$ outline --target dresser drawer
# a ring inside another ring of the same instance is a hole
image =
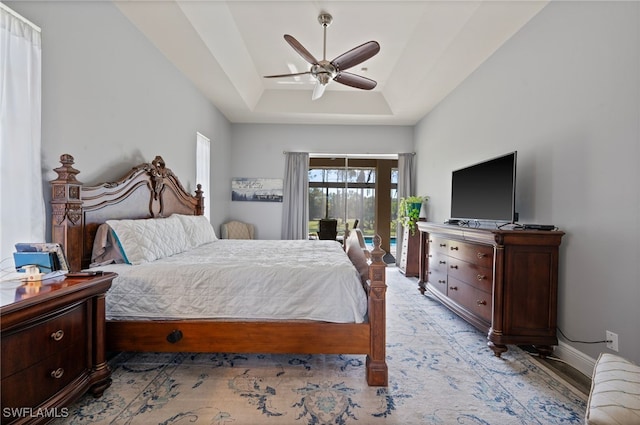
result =
[[[479,289],[491,293],[492,291],[493,275],[492,268],[479,266],[475,264],[467,262],[454,258],[449,258],[448,272],[449,276],[453,277]]]
[[[492,320],[492,298],[491,294],[469,285],[450,276],[448,280],[448,289],[447,296],[471,312],[490,323]]]
[[[448,254],[448,249],[450,241],[442,238],[434,237],[429,237],[429,253],[437,253]]]
[[[447,293],[447,276],[446,271],[442,272],[435,270],[430,269],[428,273],[428,283],[441,292],[446,295]]]
[[[442,272],[446,274],[447,272],[447,265],[449,257],[441,252],[435,252],[429,255],[428,262],[428,270],[438,271]]]
[[[458,241],[449,241],[449,249],[448,254],[452,257],[484,267],[493,267],[493,247],[485,245],[481,245]]]
[[[24,370],[2,379],[2,407],[30,407],[37,406],[65,387],[84,372],[87,366],[86,348],[85,344],[76,344],[41,361]]]
[[[86,341],[86,308],[84,302],[50,317],[45,317],[43,321],[22,327],[14,332],[10,331],[2,334],[1,355],[2,361],[0,366],[2,379],[8,376],[27,368],[42,359],[66,349],[78,341],[82,342]]]

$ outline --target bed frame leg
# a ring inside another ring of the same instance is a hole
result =
[[[386,361],[386,278],[386,263],[382,260],[386,252],[380,248],[381,240],[380,235],[376,235],[373,240],[374,248],[371,253],[372,262],[369,267],[369,279],[368,283],[369,289],[368,307],[370,326],[370,352],[366,359],[366,369],[367,381],[370,386],[388,386],[388,369]]]

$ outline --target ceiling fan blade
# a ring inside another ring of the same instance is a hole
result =
[[[284,36],[285,39],[298,54],[302,57],[308,62],[313,65],[319,63],[315,58],[307,49],[303,47],[301,43],[296,40],[293,36],[286,34]]]
[[[326,84],[322,84],[322,83],[318,81],[314,87],[314,89],[312,95],[312,100],[316,100],[323,96],[326,86]]]
[[[272,75],[264,76],[264,78],[276,78],[287,77],[298,76],[303,75],[310,74],[310,71],[307,71],[303,72],[286,74]]]
[[[333,79],[342,84],[356,88],[367,90],[370,90],[376,87],[377,82],[371,79],[354,74],[346,72],[341,72]]]
[[[343,71],[359,64],[376,55],[380,50],[380,45],[375,41],[369,41],[346,52],[334,59],[331,63],[339,71]]]

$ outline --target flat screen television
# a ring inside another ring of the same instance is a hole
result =
[[[457,220],[471,220],[504,221],[513,223],[516,221],[515,202],[517,152],[512,152],[505,155],[463,168],[452,172],[451,213],[451,218]]]

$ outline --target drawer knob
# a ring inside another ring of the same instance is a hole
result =
[[[433,240],[429,239],[428,242],[429,243],[433,243]]]
[[[450,268],[453,269],[458,269],[458,266],[456,265],[451,265]]]
[[[446,244],[439,244],[440,247],[446,247]]]
[[[485,279],[487,278],[485,277],[487,276],[483,275],[478,274],[477,276],[477,280],[481,281]]]
[[[438,280],[438,283],[445,284],[446,284],[446,280]]]
[[[483,305],[481,306],[487,305],[487,302],[484,300],[477,300],[477,305],[479,306]]]
[[[452,250],[456,250],[456,252],[459,248],[457,246],[453,246],[449,248]]]
[[[63,330],[59,330],[57,331],[52,333],[50,337],[55,341],[59,341],[63,339],[64,335],[64,331]]]
[[[444,261],[440,260],[439,263],[440,264],[446,264],[446,261]]]
[[[486,253],[478,252],[477,254],[477,258],[481,259],[487,256],[487,254]]]
[[[457,291],[458,289],[458,287],[456,286],[450,286],[449,289],[452,290]]]
[[[59,379],[63,376],[64,372],[64,370],[63,368],[59,368],[51,372],[51,377],[55,379]]]

